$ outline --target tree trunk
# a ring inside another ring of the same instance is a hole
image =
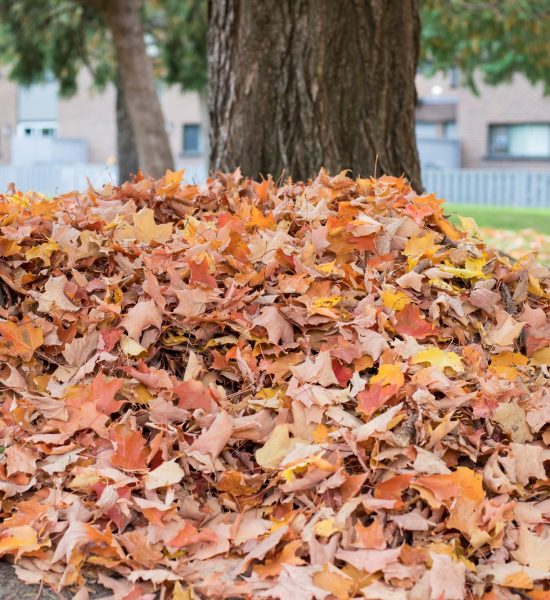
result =
[[[152,65],[146,52],[138,0],[86,0],[98,9],[111,33],[122,86],[135,140],[140,166],[144,173],[156,177],[162,176],[167,168],[173,168],[173,162],[164,120],[156,88]]]
[[[118,167],[119,173],[118,178],[119,184],[131,180],[132,176],[138,172],[139,166],[139,162],[136,145],[129,113],[126,106],[123,88],[121,84],[120,77],[116,78],[116,110]]]
[[[300,179],[311,177],[323,166],[333,173],[345,168],[351,168],[354,175],[405,174],[417,188],[422,187],[415,135],[415,75],[418,57],[420,28],[418,0],[209,0],[208,56],[211,168],[224,171],[240,166],[244,173],[253,176],[284,173]]]

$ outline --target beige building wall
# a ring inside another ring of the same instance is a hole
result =
[[[112,165],[117,161],[116,134],[116,96],[114,86],[110,85],[101,93],[93,88],[91,78],[87,72],[83,72],[79,78],[78,93],[70,99],[60,99],[59,112],[59,137],[85,139],[88,143],[90,162]],[[178,86],[167,87],[159,84],[159,96],[165,118],[167,131],[175,163],[178,167],[181,163],[198,164],[205,159],[197,156],[186,156],[183,152],[183,124],[201,124],[201,107],[199,95],[193,92],[182,93]]]
[[[80,139],[87,141],[89,162],[111,165],[116,162],[116,133],[115,110],[115,95],[113,86],[108,86],[102,93],[93,88],[91,77],[87,71],[82,71],[79,76],[77,94],[71,97],[59,99],[59,138]]]
[[[437,75],[429,79],[419,74],[416,78],[418,98],[434,97],[433,90],[439,87],[442,92],[436,96],[442,99],[447,98],[456,100],[457,137],[461,142],[462,168],[479,168],[550,169],[550,160],[539,160],[519,159],[509,160],[488,158],[489,124],[550,123],[550,97],[544,97],[542,84],[532,86],[524,76],[516,75],[510,83],[493,86],[486,85],[482,81],[478,82],[479,97],[466,87],[453,87],[449,79],[442,75]]]
[[[116,97],[114,86],[111,85],[101,92],[93,87],[91,77],[87,71],[82,71],[79,77],[77,94],[69,98],[59,98],[58,107],[58,138],[86,140],[89,162],[110,165],[115,164],[117,160],[116,133]],[[187,155],[183,151],[183,124],[201,124],[204,111],[198,94],[193,92],[183,93],[178,86],[159,86],[160,99],[166,121],[167,131],[176,167],[188,169],[191,180],[197,173],[205,173],[206,169],[205,138],[206,133],[202,127],[202,154]],[[17,85],[7,79],[5,73],[0,73],[0,164],[9,164],[11,160],[10,150],[11,138],[15,134],[17,122]]]

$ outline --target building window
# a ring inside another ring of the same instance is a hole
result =
[[[443,137],[447,139],[451,139],[455,140],[458,139],[458,134],[456,121],[445,121],[443,129]]]
[[[491,157],[500,158],[550,158],[550,123],[538,123],[534,124],[489,125],[489,153]]]
[[[417,138],[422,139],[432,139],[440,137],[439,132],[439,124],[436,122],[417,120],[416,123],[416,134]]]
[[[201,128],[199,124],[183,124],[183,140],[182,149],[184,154],[199,154],[202,152],[201,135]]]
[[[17,125],[17,137],[56,137],[58,132],[58,125],[57,121],[34,121],[31,120],[27,121],[19,121]]]

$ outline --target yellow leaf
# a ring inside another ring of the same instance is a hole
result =
[[[331,274],[333,271],[335,266],[336,260],[320,265],[316,265],[315,267],[317,271],[327,274]]]
[[[185,220],[185,226],[182,231],[182,236],[188,243],[192,244],[196,243],[199,233],[199,228],[203,228],[205,226],[199,220],[192,216],[187,216]]]
[[[505,351],[492,357],[489,369],[491,372],[504,379],[515,381],[520,376],[520,372],[514,366],[524,366],[528,364],[528,358],[522,354]]]
[[[501,584],[505,587],[509,587],[521,589],[533,589],[533,582],[527,573],[523,571],[519,571],[506,577]]]
[[[315,524],[314,529],[315,534],[319,536],[328,538],[334,533],[335,533],[341,530],[335,526],[333,518],[328,518],[319,521]]]
[[[222,336],[218,338],[213,338],[209,340],[205,346],[205,348],[214,347],[224,345],[233,345],[237,344],[239,340],[236,336],[230,335],[225,335],[227,336]]]
[[[85,468],[80,471],[70,483],[68,487],[72,489],[85,489],[90,488],[101,480],[101,477],[97,471],[93,468]]]
[[[425,236],[410,238],[406,243],[404,248],[402,254],[410,258],[418,259],[424,256],[432,256],[441,246],[434,244],[435,236],[433,233],[427,233]]]
[[[451,368],[457,373],[463,372],[464,370],[461,357],[454,352],[448,351],[450,352],[444,351],[439,348],[433,347],[418,353],[413,357],[412,362],[413,364],[426,363],[442,371],[446,368]]]
[[[55,251],[59,249],[59,245],[54,241],[51,241],[46,243],[35,246],[26,251],[25,256],[28,261],[32,260],[36,258],[40,258],[46,266],[50,266],[50,260],[51,256]]]
[[[40,547],[37,537],[37,532],[29,525],[23,525],[21,526],[13,527],[7,530],[7,535],[0,540],[0,555],[16,550],[27,551],[35,550]]]
[[[536,365],[550,365],[550,346],[537,350],[533,355],[531,359],[532,363]]]
[[[191,588],[188,587],[184,590],[179,581],[176,581],[174,587],[173,593],[172,600],[194,600],[194,595]]]
[[[155,396],[151,395],[146,386],[140,383],[134,390],[135,395],[132,401],[139,404],[148,404]]]
[[[404,383],[404,376],[399,365],[395,364],[384,364],[379,367],[377,374],[371,378],[370,383],[377,383],[382,386],[389,385],[396,385],[400,388]]]
[[[400,311],[408,304],[412,303],[414,301],[407,294],[399,290],[395,290],[394,288],[386,288],[381,294],[381,296],[384,307],[394,311]]]
[[[486,261],[483,257],[478,259],[466,259],[464,268],[455,267],[447,264],[439,266],[441,270],[459,278],[467,280],[470,279],[485,279],[489,277],[483,272],[483,268],[486,264]]]
[[[262,468],[267,469],[277,468],[282,459],[290,452],[296,443],[295,440],[290,438],[289,430],[287,425],[277,425],[271,433],[264,446],[258,449],[255,454],[256,461]]]
[[[330,432],[329,428],[323,424],[319,424],[316,428],[313,433],[313,441],[316,443],[322,443],[326,441]]]
[[[529,274],[528,279],[528,291],[532,294],[541,297],[547,297],[549,296],[542,288],[538,279],[533,276],[534,275]]]
[[[471,217],[466,217],[461,215],[457,215],[463,230],[467,233],[469,237],[476,237],[482,240],[482,235],[479,229],[475,220]]]
[[[344,298],[343,296],[335,295],[336,296],[324,297],[320,297],[313,301],[312,306],[314,308],[331,308],[339,304]]]
[[[172,233],[172,224],[170,223],[158,225],[155,223],[154,216],[154,212],[148,208],[144,208],[133,215],[134,232],[136,240],[148,243],[152,241],[163,243],[167,242]]]
[[[346,573],[329,564],[325,564],[322,570],[313,575],[313,581],[314,585],[328,592],[339,600],[347,600],[350,596],[355,583]]]
[[[4,350],[12,354],[20,357],[25,361],[31,360],[35,350],[43,344],[43,335],[42,330],[38,327],[34,327],[31,322],[26,322],[16,323],[9,321],[0,323],[0,351]]]
[[[16,241],[5,238],[0,238],[0,257],[9,257],[14,255],[18,253],[21,249],[21,247]]]
[[[183,169],[175,171],[168,169],[165,174],[165,175],[160,181],[160,185],[156,190],[159,195],[162,195],[173,192],[177,190],[182,180],[184,173]]]
[[[287,481],[291,481],[295,478],[296,474],[302,474],[306,472],[310,466],[329,472],[335,472],[336,467],[324,459],[320,455],[312,455],[303,460],[298,461],[291,465],[280,473],[280,476]]]
[[[138,356],[148,350],[142,346],[137,342],[128,336],[123,334],[120,341],[120,346],[123,352],[128,356]]]
[[[434,287],[441,290],[449,292],[454,292],[454,289],[452,285],[440,278],[434,278],[429,280],[429,284]]]
[[[524,366],[528,364],[528,358],[522,354],[509,351],[505,351],[493,356],[491,359],[491,366]]]

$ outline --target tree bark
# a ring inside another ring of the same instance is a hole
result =
[[[85,0],[98,9],[111,33],[123,91],[133,131],[140,166],[144,173],[156,177],[162,176],[167,168],[173,169],[173,161],[151,62],[146,52],[138,0]]]
[[[118,76],[115,83],[116,91],[116,112],[117,134],[118,178],[119,184],[132,179],[132,175],[136,174],[139,169],[139,161],[137,151],[131,120],[127,108],[124,95],[124,91]]]
[[[414,81],[418,57],[420,28],[418,0],[209,0],[208,56],[211,168],[219,171],[240,167],[246,175],[284,174],[301,179],[312,177],[323,165],[332,173],[349,167],[355,175],[405,174],[419,190],[421,186],[419,162],[416,147],[414,114],[416,97]]]

